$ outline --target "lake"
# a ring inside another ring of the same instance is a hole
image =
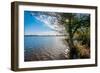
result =
[[[68,59],[69,48],[67,42],[65,40],[66,37],[64,36],[24,36],[24,61],[37,61],[52,60],[57,60]]]

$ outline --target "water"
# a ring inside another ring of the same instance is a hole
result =
[[[68,54],[68,50],[69,48],[67,42],[65,42],[65,38],[67,37],[64,36],[24,36],[24,49],[25,47],[24,52],[25,61],[33,61],[48,60],[56,60],[65,59],[69,57],[67,56],[63,56],[67,54]]]
[[[25,39],[24,45],[25,43],[25,47],[26,49],[31,48],[38,48],[36,49],[45,47],[47,48],[50,47],[54,45],[53,43],[55,42],[54,39],[56,38],[52,37],[40,37],[32,36],[30,37],[25,37],[24,41]]]

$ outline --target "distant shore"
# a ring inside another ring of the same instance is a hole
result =
[[[50,37],[55,36],[55,37],[60,36],[69,36],[67,35],[23,35],[26,37],[36,36],[39,37],[37,36],[41,37],[45,36],[46,38],[46,36]]]

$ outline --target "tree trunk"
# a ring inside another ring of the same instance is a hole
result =
[[[78,53],[74,45],[73,38],[72,28],[71,23],[72,25],[71,18],[72,20],[71,16],[69,19],[69,27],[68,25],[69,29],[68,27],[69,38],[68,42],[70,49],[70,59],[78,58]]]

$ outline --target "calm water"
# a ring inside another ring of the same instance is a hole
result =
[[[36,49],[41,48],[47,47],[46,48],[50,47],[49,48],[53,46],[55,41],[54,42],[55,38],[56,37],[42,37],[30,36],[31,37],[27,36],[29,37],[26,36],[24,39],[25,42],[24,43],[25,47],[24,45],[25,49],[32,48],[38,48]]]
[[[64,42],[65,37],[63,36],[37,36],[39,37],[35,36],[24,36],[24,49],[25,47],[24,51],[25,51],[24,53],[25,57],[25,61],[30,61],[45,60],[50,60],[55,59],[53,60],[60,59],[61,59],[59,55],[61,54],[68,53],[65,51],[69,49],[69,48],[66,42]]]

